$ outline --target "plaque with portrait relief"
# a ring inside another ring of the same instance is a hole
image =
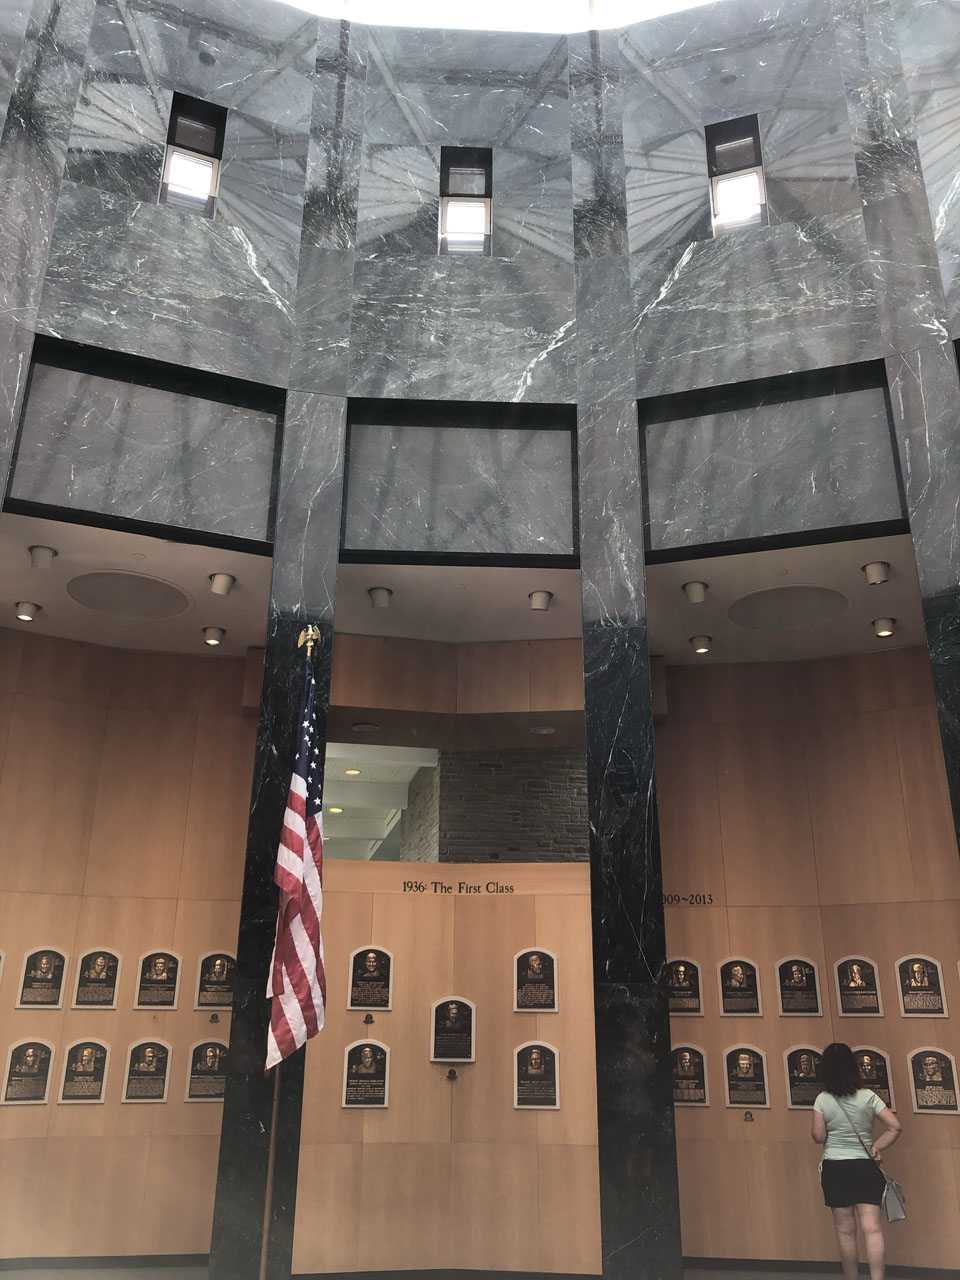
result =
[[[552,951],[546,951],[541,947],[536,947],[529,951],[518,951],[513,960],[515,981],[513,987],[513,1013],[557,1013],[557,958]]]
[[[840,1016],[882,1016],[883,1008],[877,966],[873,961],[861,956],[847,956],[836,962],[834,969],[837,986],[839,1010]]]
[[[732,958],[722,963],[718,969],[720,990],[721,1012],[722,1016],[762,1016],[762,1011],[760,987],[757,966],[744,958]]]
[[[853,1049],[861,1086],[874,1091],[888,1107],[895,1110],[895,1101],[891,1079],[889,1060],[883,1051],[871,1046],[861,1046]]]
[[[695,1046],[683,1044],[672,1049],[672,1066],[673,1100],[675,1106],[702,1106],[709,1105],[709,1095],[704,1052]]]
[[[195,1009],[232,1009],[236,959],[231,953],[214,952],[203,956],[199,961],[195,1005]]]
[[[726,1101],[728,1107],[769,1108],[766,1074],[766,1062],[764,1053],[754,1046],[737,1046],[725,1052],[725,1071]]]
[[[137,1009],[175,1009],[177,1005],[177,996],[180,958],[173,953],[162,951],[153,951],[141,957],[139,965],[139,975],[136,1004]]]
[[[940,966],[936,960],[927,956],[914,955],[903,958],[897,962],[898,988],[902,1016],[947,1017],[947,1010]]]
[[[66,1049],[59,1101],[65,1104],[102,1103],[104,1099],[109,1055],[109,1046],[94,1040],[82,1040],[72,1044]]]
[[[787,1087],[788,1107],[792,1109],[812,1107],[817,1096],[822,1089],[822,1053],[811,1046],[799,1046],[785,1052],[784,1057]]]
[[[389,1047],[377,1041],[368,1040],[355,1042],[344,1050],[344,1068],[342,1108],[387,1108],[389,1100]]]
[[[473,1062],[475,1058],[475,1005],[463,997],[449,996],[431,1005],[431,1047],[430,1060],[434,1062]]]
[[[124,1092],[122,1101],[126,1103],[159,1103],[166,1102],[171,1051],[171,1047],[161,1040],[145,1040],[131,1046],[128,1053]]]
[[[817,968],[814,962],[804,957],[789,957],[777,965],[779,1003],[781,1016],[822,1016]]]
[[[940,1114],[958,1113],[958,1103],[956,1063],[952,1055],[938,1048],[928,1047],[913,1051],[908,1057],[908,1065],[912,1086],[914,1110],[919,1113]]]
[[[194,1045],[190,1051],[188,1078],[185,1098],[186,1102],[209,1101],[222,1101],[225,1095],[226,1075],[226,1064],[228,1048],[223,1042],[207,1040]]]
[[[7,1058],[4,1088],[2,1102],[6,1104],[44,1104],[47,1100],[54,1050],[51,1044],[34,1039],[22,1041],[11,1046]]]
[[[80,956],[73,1002],[73,1008],[116,1009],[121,960],[119,955],[107,947],[98,947]]]
[[[700,968],[695,962],[685,957],[679,957],[667,961],[666,974],[669,1014],[674,1015],[703,1016],[700,983]]]
[[[393,958],[391,951],[375,946],[366,946],[350,953],[348,999],[347,1008],[351,1010],[379,1010],[388,1011],[392,1009],[392,992]]]
[[[58,1009],[62,1007],[63,989],[67,960],[66,955],[54,947],[42,947],[28,953],[24,958],[17,1008],[41,1008]]]
[[[514,1051],[514,1109],[559,1109],[559,1097],[558,1050],[553,1046],[542,1042],[526,1042]]]

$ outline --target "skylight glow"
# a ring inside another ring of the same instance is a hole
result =
[[[451,8],[447,0],[408,0],[398,7],[397,0],[287,0],[293,7],[322,16],[372,25],[457,29],[519,31],[553,33],[626,26],[667,14],[699,7],[714,0],[522,0],[489,0],[481,7]]]

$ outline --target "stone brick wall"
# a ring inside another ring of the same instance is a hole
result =
[[[408,805],[401,815],[400,860],[407,862],[439,862],[439,768],[428,768],[424,767],[415,774],[408,787]]]
[[[440,861],[588,861],[588,826],[585,757],[580,751],[514,750],[441,751],[439,770],[439,839]]]

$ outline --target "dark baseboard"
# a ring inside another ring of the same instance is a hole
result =
[[[755,1272],[772,1273],[780,1272],[837,1275],[839,1262],[738,1259],[702,1258],[685,1257],[682,1262],[685,1268],[709,1271],[745,1273]],[[887,1264],[886,1273],[892,1280],[960,1280],[960,1270],[910,1267]],[[869,1275],[865,1264],[861,1264],[861,1275]]]
[[[150,1255],[68,1258],[38,1258],[0,1259],[0,1272],[20,1270],[67,1270],[86,1269],[109,1270],[127,1268],[139,1269],[205,1267],[210,1259],[207,1254],[191,1255]]]

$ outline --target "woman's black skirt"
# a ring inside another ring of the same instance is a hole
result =
[[[821,1174],[821,1183],[826,1206],[833,1208],[864,1204],[880,1205],[885,1187],[885,1176],[875,1161],[865,1157],[845,1160],[823,1160]]]

